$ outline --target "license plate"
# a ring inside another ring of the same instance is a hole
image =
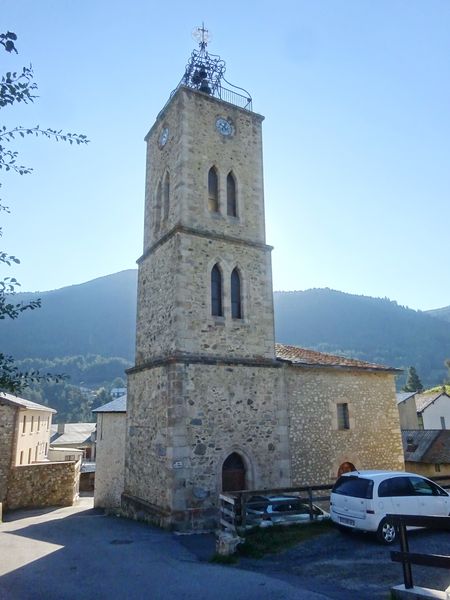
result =
[[[354,520],[348,518],[342,517],[340,517],[340,521],[342,524],[354,526],[355,524]]]

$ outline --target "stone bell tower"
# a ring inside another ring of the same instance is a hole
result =
[[[125,484],[122,504],[125,511],[177,529],[213,527],[217,514],[217,495],[222,490],[268,487],[290,483],[286,408],[280,400],[283,385],[275,358],[271,258],[265,240],[261,116],[253,112],[251,98],[245,91],[224,81],[225,62],[208,52],[204,27],[199,30],[199,50],[193,51],[184,76],[147,134],[147,166],[143,256],[139,259],[136,364],[128,373],[128,410]]]

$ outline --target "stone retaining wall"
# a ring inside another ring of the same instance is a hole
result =
[[[14,509],[32,507],[59,506],[71,506],[78,496],[80,472],[80,462],[65,462],[45,463],[13,467],[11,471],[7,500],[7,509]]]

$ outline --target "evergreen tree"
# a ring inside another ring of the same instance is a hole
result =
[[[403,388],[404,391],[409,392],[422,392],[424,388],[417,373],[415,368],[411,365],[408,369],[406,384]]]

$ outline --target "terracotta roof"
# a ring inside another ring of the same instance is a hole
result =
[[[5,392],[0,392],[0,403],[3,402],[7,404],[11,404],[19,408],[23,409],[34,410],[47,411],[52,413],[56,413],[57,411],[44,405],[39,404],[23,398],[21,398]]]
[[[400,371],[399,369],[359,360],[319,352],[294,346],[281,344],[275,344],[276,357],[281,360],[290,362],[296,365],[328,367],[350,368],[382,371],[389,372]]]
[[[415,399],[416,403],[417,412],[420,413],[439,398],[441,396],[445,396],[450,399],[450,397],[444,392],[440,391],[440,392],[429,394],[425,393],[417,394]]]
[[[450,430],[440,430],[437,437],[427,451],[423,458],[424,462],[427,462],[435,464],[440,463],[450,463]]]

